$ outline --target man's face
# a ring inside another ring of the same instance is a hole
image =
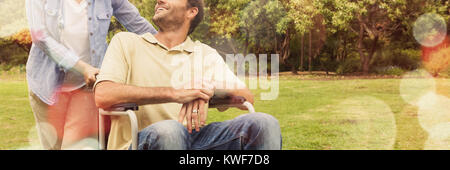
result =
[[[164,28],[169,25],[167,24],[174,25],[179,25],[186,21],[187,20],[186,16],[187,10],[187,0],[158,0],[156,5],[155,6],[155,14],[152,19],[159,28]]]

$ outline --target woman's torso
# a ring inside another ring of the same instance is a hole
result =
[[[26,67],[27,73],[27,79],[30,91],[34,93],[47,104],[53,104],[57,97],[53,93],[60,88],[64,81],[65,73],[64,69],[51,59],[44,50],[33,44],[29,55]],[[106,36],[107,36],[111,19],[113,13],[112,0],[86,0],[87,4],[87,24],[89,51],[89,64],[95,67],[99,68],[107,48]],[[43,0],[44,2],[43,14],[41,19],[44,20],[44,25],[48,35],[57,41],[61,42],[60,38],[64,27],[68,25],[65,21],[65,17],[63,14],[62,2],[67,1],[68,0]]]
[[[64,25],[65,25],[62,29],[60,37],[61,43],[69,49],[73,51],[76,55],[80,57],[80,60],[87,63],[91,63],[90,49],[89,42],[88,23],[87,6],[88,6],[87,1],[81,0],[78,4],[77,0],[67,0],[63,2],[64,21]],[[66,71],[63,84],[61,88],[62,91],[72,91],[80,88],[85,85],[83,75],[73,70],[71,70],[67,72]]]

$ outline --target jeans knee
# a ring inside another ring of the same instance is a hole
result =
[[[252,123],[257,126],[255,127],[262,128],[279,129],[279,124],[277,119],[271,115],[264,113],[251,113],[244,116],[248,121],[248,122]]]
[[[149,150],[147,149],[154,150],[169,150],[173,149],[177,150],[186,149],[188,146],[187,142],[189,139],[189,135],[186,129],[183,125],[178,122],[174,120],[164,120],[151,125],[139,132],[139,144],[138,149]]]
[[[249,138],[254,141],[256,145],[258,145],[256,149],[281,149],[282,138],[281,137],[281,130],[277,119],[271,115],[264,113],[250,113],[252,114],[243,115],[243,118],[247,124],[248,129],[247,134]]]
[[[184,133],[185,127],[180,123],[174,120],[165,120],[156,123],[148,127],[145,129],[149,128],[150,131],[152,131],[162,137],[182,136]]]

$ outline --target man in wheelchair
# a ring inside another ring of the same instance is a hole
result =
[[[129,103],[135,103],[141,106],[140,110],[135,113],[138,120],[138,145],[137,149],[142,150],[205,150],[209,149],[230,150],[272,150],[281,149],[281,134],[278,122],[273,116],[263,113],[251,113],[242,115],[230,120],[206,124],[208,102],[214,94],[215,89],[222,89],[231,95],[244,97],[248,101],[253,103],[253,96],[242,81],[229,69],[220,55],[212,48],[198,41],[194,42],[188,36],[202,20],[204,13],[203,0],[158,0],[156,5],[153,20],[159,29],[158,33],[154,35],[150,33],[139,35],[132,33],[120,33],[114,36],[107,50],[95,87],[95,100],[98,107],[106,109],[118,104]],[[130,122],[124,116],[112,116],[111,121],[111,129],[108,142],[108,149],[118,150],[131,148]],[[227,109],[222,107],[218,111],[223,111]]]

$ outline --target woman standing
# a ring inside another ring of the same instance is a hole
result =
[[[34,114],[41,144],[44,149],[97,149],[98,129],[98,109],[95,105],[93,93],[91,89],[107,47],[106,39],[112,15],[116,17],[121,24],[130,31],[139,34],[150,32],[155,35],[156,31],[148,21],[141,17],[137,9],[127,0],[26,0],[26,9],[33,43],[26,66],[31,106]]]

